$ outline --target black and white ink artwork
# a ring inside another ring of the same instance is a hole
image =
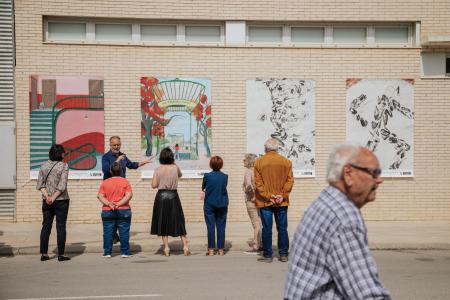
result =
[[[353,85],[348,88],[347,97],[347,135],[349,139],[358,142],[374,152],[378,157],[383,169],[383,175],[390,176],[412,176],[413,146],[413,122],[414,118],[413,105],[413,89],[412,80],[349,80]],[[365,133],[361,134],[362,129]]]
[[[315,130],[314,125],[314,82],[310,80],[288,79],[258,79],[247,82],[247,148],[249,152],[262,153],[264,141],[271,137],[277,139],[280,143],[279,153],[289,158],[293,163],[294,173],[298,176],[313,176],[315,160],[314,151]]]

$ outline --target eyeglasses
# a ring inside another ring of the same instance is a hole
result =
[[[349,165],[354,168],[364,172],[372,176],[374,180],[375,179],[377,178],[381,175],[382,171],[382,170],[378,168],[373,169],[373,168],[362,167],[357,165],[351,164]]]

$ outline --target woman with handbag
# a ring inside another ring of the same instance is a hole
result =
[[[66,224],[69,206],[69,196],[67,190],[67,185],[69,169],[68,164],[63,161],[65,151],[63,146],[59,144],[53,144],[49,151],[49,160],[41,165],[37,182],[37,188],[42,194],[42,209],[43,217],[42,228],[40,238],[40,245],[41,261],[49,260],[48,251],[49,238],[51,231],[54,217],[56,216],[57,243],[58,247],[58,261],[65,261],[71,259],[64,255],[66,238]]]
[[[210,160],[210,166],[213,172],[206,173],[203,178],[202,189],[205,193],[204,204],[204,216],[207,227],[208,247],[207,255],[212,257],[215,253],[216,243],[215,234],[217,228],[217,240],[218,256],[224,256],[225,240],[225,233],[227,213],[229,200],[227,191],[228,175],[220,171],[223,166],[223,161],[221,157],[217,156],[213,156]]]

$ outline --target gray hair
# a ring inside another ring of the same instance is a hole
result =
[[[326,178],[329,184],[335,183],[342,179],[342,174],[343,168],[346,164],[351,163],[354,159],[360,152],[362,148],[361,146],[353,143],[345,143],[336,145],[330,153],[327,165],[327,174]]]
[[[119,136],[115,135],[113,137],[112,135],[109,139],[110,143],[113,139],[118,139],[120,142],[121,138]]]
[[[266,152],[273,151],[278,151],[279,147],[279,142],[278,140],[274,138],[271,138],[267,140],[264,145],[265,149]]]
[[[246,153],[244,157],[244,165],[249,168],[254,166],[257,155],[253,153]]]

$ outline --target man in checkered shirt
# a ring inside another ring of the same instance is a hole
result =
[[[368,249],[367,230],[359,210],[367,203],[375,200],[377,187],[383,182],[380,176],[381,172],[378,160],[374,154],[368,149],[350,144],[343,144],[336,147],[330,155],[327,167],[327,180],[329,184],[307,210],[296,230],[289,260],[289,266],[284,293],[284,299],[347,299],[351,300],[364,299],[391,299],[389,292],[382,286],[379,280],[376,264]]]

